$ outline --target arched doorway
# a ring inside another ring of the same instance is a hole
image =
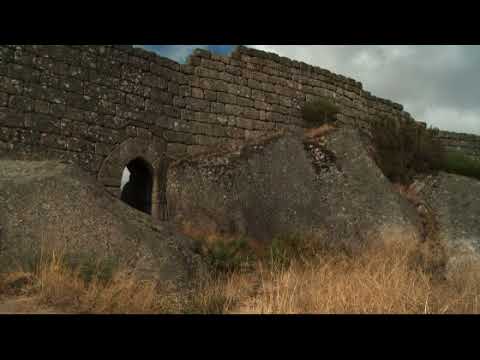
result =
[[[121,193],[121,200],[140,211],[150,214],[152,213],[152,198],[153,176],[153,169],[150,164],[141,158],[136,158],[128,163],[126,167],[128,171],[127,173],[124,169],[124,173],[129,174],[128,179],[125,184],[122,184]]]
[[[120,144],[106,157],[101,166],[97,177],[99,182],[103,184],[108,192],[116,197],[120,198],[128,204],[151,215],[156,220],[167,220],[165,189],[166,183],[166,169],[168,168],[169,160],[165,155],[167,150],[165,141],[157,138],[149,141],[142,138],[129,138]],[[122,182],[123,172],[127,175]],[[137,193],[136,197],[130,194]],[[131,179],[131,173],[135,173]],[[132,183],[126,187],[131,181]]]

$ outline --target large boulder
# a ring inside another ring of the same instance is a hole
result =
[[[359,135],[354,129],[340,128],[326,135],[306,138],[292,135],[278,134],[248,143],[237,151],[223,152],[214,152],[188,157],[171,164],[167,177],[167,194],[169,217],[182,231],[194,236],[206,239],[243,237],[255,241],[264,243],[276,238],[294,235],[320,238],[333,244],[359,244],[364,240],[376,238],[386,240],[392,237],[405,236],[418,240],[418,222],[415,208],[396,192],[369,155]]]
[[[168,224],[152,221],[149,216],[130,207],[108,193],[95,180],[76,167],[50,161],[34,162],[1,160],[0,165],[0,258],[0,271],[6,271],[20,267],[33,266],[41,257],[57,252],[76,265],[99,264],[131,271],[140,278],[154,279],[163,284],[170,284],[179,289],[189,286],[192,278],[201,267],[201,263],[191,250],[191,240],[179,234]]]
[[[439,174],[422,178],[417,181],[417,190],[419,194],[432,210],[435,216],[437,228],[436,230],[438,239],[445,248],[449,257],[448,265],[451,267],[467,259],[475,259],[477,262],[480,254],[480,181],[476,179],[448,173],[440,172]]]
[[[305,141],[306,146],[314,167],[316,181],[320,195],[319,203],[328,209],[328,218],[324,220],[328,228],[328,238],[338,244],[344,243],[351,245],[376,241],[382,243],[387,243],[391,241],[408,241],[414,243],[422,240],[420,219],[414,206],[405,197],[395,190],[393,185],[384,175],[373,159],[372,155],[373,149],[367,137],[363,138],[357,130],[347,127],[342,127],[330,134]]]
[[[201,236],[228,237],[246,237],[261,241],[267,241],[278,235],[307,231],[316,227],[319,219],[325,216],[323,208],[318,207],[317,195],[314,182],[314,171],[301,142],[292,136],[275,135],[243,146],[239,151],[214,153],[194,156],[171,164],[167,177],[167,198],[169,209],[169,216],[183,231]]]

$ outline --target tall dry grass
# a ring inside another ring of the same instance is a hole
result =
[[[469,262],[445,279],[435,278],[417,263],[414,250],[398,243],[392,243],[385,247],[370,248],[355,257],[339,254],[327,253],[306,262],[294,261],[289,264],[274,261],[271,265],[259,262],[254,273],[243,274],[239,272],[235,272],[203,289],[204,303],[208,304],[210,299],[223,300],[223,307],[216,312],[250,314],[418,314],[479,313],[480,287],[480,267],[478,262]]]
[[[79,271],[65,265],[62,256],[54,255],[41,261],[33,273],[4,274],[3,279],[3,291],[12,287],[12,279],[23,278],[29,278],[21,290],[22,295],[35,299],[30,308],[24,311],[35,312],[36,308],[49,307],[61,313],[101,314],[131,314],[164,313],[178,312],[180,308],[179,298],[173,292],[162,292],[154,281],[141,281],[131,274],[124,271],[116,271],[111,278],[106,280],[94,275],[91,279],[86,280]]]
[[[86,282],[77,271],[67,268],[60,258],[54,256],[40,264],[34,274],[28,274],[27,281],[17,280],[22,277],[9,276],[26,288],[25,292],[36,298],[38,306],[45,306],[67,313],[140,313],[253,314],[416,314],[479,313],[480,287],[480,261],[458,262],[445,279],[435,278],[418,262],[417,249],[397,241],[384,246],[367,249],[355,255],[322,250],[312,257],[296,257],[289,261],[282,257],[256,259],[252,267],[240,267],[228,272],[214,272],[199,281],[199,286],[190,297],[179,298],[176,294],[163,292],[152,282],[140,281],[124,272],[117,272],[107,281],[94,278]],[[8,288],[7,283],[4,277],[3,288]]]

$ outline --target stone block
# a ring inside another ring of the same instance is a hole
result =
[[[23,84],[20,80],[14,79],[9,78],[4,76],[0,76],[0,91],[5,92],[9,94],[15,95],[19,95],[22,94],[23,90]]]
[[[194,142],[194,136],[191,134],[182,132],[172,131],[168,131],[168,130],[164,132],[164,137],[167,141],[168,142],[178,143],[187,144],[193,144]]]
[[[90,153],[95,152],[95,144],[92,143],[78,138],[66,138],[65,143],[66,141],[66,149],[70,151],[81,152],[85,152]]]
[[[211,69],[221,72],[225,71],[225,64],[221,62],[210,59],[202,58],[200,63],[201,65],[202,66],[208,69]]]
[[[186,102],[186,108],[190,110],[197,111],[201,111],[205,112],[209,111],[210,106],[210,102],[202,99],[189,98],[185,98]]]
[[[235,95],[227,93],[222,92],[218,92],[217,97],[218,102],[226,104],[237,104],[237,98]]]
[[[260,118],[260,116],[259,111],[252,108],[244,108],[243,112],[243,116],[244,116],[251,119],[255,120],[259,120]]]
[[[230,115],[240,116],[243,112],[243,108],[239,106],[230,104],[226,104],[225,107],[225,114]]]
[[[172,158],[177,159],[186,155],[187,153],[187,145],[176,143],[170,143],[168,144],[167,145],[167,156]]]
[[[254,103],[256,103],[251,99],[246,98],[242,97],[237,97],[236,101],[239,106],[248,107],[254,107]]]
[[[153,88],[151,94],[151,101],[155,101],[160,103],[163,104],[171,104],[173,100],[173,95],[171,94],[167,91],[159,89]]]
[[[225,105],[223,103],[213,102],[211,104],[211,110],[213,113],[224,114],[225,112]]]
[[[177,83],[170,81],[168,84],[168,92],[174,95],[179,95],[179,85]]]
[[[216,102],[217,100],[217,92],[209,90],[205,90],[204,93],[204,97],[206,100]]]
[[[127,94],[126,97],[126,104],[142,110],[143,109],[145,109],[145,100],[143,97],[134,95],[132,94]]]
[[[25,112],[30,112],[34,110],[34,105],[32,99],[29,98],[25,96],[17,95],[12,95],[9,97],[8,106],[10,108],[12,108],[18,111]]]
[[[8,94],[4,92],[0,92],[0,107],[6,107],[8,103],[9,96]]]
[[[218,92],[228,92],[228,83],[222,80],[215,80],[213,90],[217,91]]]
[[[200,88],[192,87],[191,90],[191,96],[194,98],[203,99],[204,97],[204,91]]]
[[[0,126],[9,127],[21,128],[25,127],[25,115],[14,110],[6,108],[0,108]]]
[[[185,100],[183,96],[174,96],[173,101],[173,105],[174,107],[181,108],[185,107]]]
[[[48,114],[50,113],[50,103],[40,100],[35,100],[34,103],[34,111],[39,113]]]

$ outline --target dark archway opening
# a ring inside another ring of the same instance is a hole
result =
[[[140,158],[138,158],[131,161],[126,167],[129,173],[129,181],[122,187],[121,196],[121,200],[133,207],[148,214],[151,214],[152,204],[153,171],[151,166],[147,162]]]

